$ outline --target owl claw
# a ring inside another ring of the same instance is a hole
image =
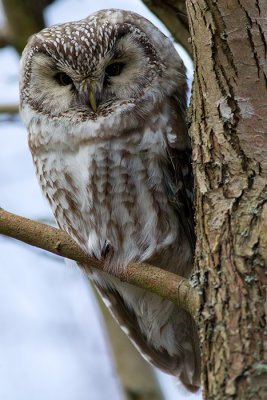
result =
[[[104,258],[106,258],[109,253],[111,249],[111,247],[107,242],[101,252],[101,256]]]

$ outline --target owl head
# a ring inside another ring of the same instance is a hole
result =
[[[184,102],[186,87],[185,70],[182,62],[171,41],[151,23],[140,15],[129,11],[110,9],[97,12],[82,20],[53,26],[45,29],[31,37],[22,55],[20,88],[22,117],[26,118],[26,111],[30,110],[35,113],[49,116],[49,118],[66,118],[73,121],[77,118],[87,120],[103,119],[113,113],[122,113],[129,110],[137,117],[146,118],[146,114],[157,104],[174,93]]]

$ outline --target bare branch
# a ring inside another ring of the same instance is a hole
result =
[[[0,28],[0,48],[2,48],[9,45],[12,45],[12,41],[9,36],[7,32],[7,29],[3,28]]]
[[[75,260],[89,270],[93,267],[104,271],[104,264],[103,260],[98,260],[85,254],[72,238],[64,232],[58,229],[52,227],[8,212],[0,208],[0,233],[14,238],[24,242],[30,245],[38,247],[63,257]],[[145,263],[133,263],[128,266],[126,271],[116,273],[115,276],[122,281],[141,287],[173,302],[186,310],[194,317],[199,305],[199,296],[196,290],[190,284],[188,280],[175,274]]]
[[[1,104],[0,107],[0,114],[18,114],[19,112],[19,106],[15,104]]]

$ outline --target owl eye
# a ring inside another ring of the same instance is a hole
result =
[[[58,73],[54,76],[59,85],[63,86],[67,86],[71,84],[73,84],[73,82],[71,78],[65,73],[61,72]]]
[[[123,63],[115,62],[116,63],[109,64],[106,68],[105,73],[107,77],[117,76],[120,75],[121,72],[124,66],[124,64]]]

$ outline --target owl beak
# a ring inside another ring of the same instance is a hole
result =
[[[97,104],[95,94],[93,88],[92,82],[90,82],[89,89],[89,99],[90,105],[93,111],[96,112],[97,110]]]

